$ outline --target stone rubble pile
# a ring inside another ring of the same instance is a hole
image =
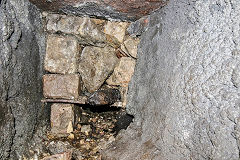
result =
[[[73,131],[73,127],[80,120],[78,107],[74,103],[80,104],[103,105],[111,105],[125,108],[127,102],[126,98],[128,86],[134,71],[137,55],[137,47],[139,39],[129,36],[126,31],[129,24],[126,22],[114,22],[85,17],[70,16],[55,14],[45,14],[44,18],[46,22],[47,42],[46,54],[44,64],[44,68],[47,74],[43,75],[43,86],[44,102],[54,102],[51,107],[51,133],[56,136],[65,137],[71,136]]]

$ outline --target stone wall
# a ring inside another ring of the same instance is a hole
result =
[[[118,106],[125,107],[128,84],[133,74],[137,56],[137,46],[139,42],[138,38],[129,36],[126,30],[129,25],[127,22],[113,22],[104,20],[85,17],[68,16],[64,15],[44,13],[46,17],[45,16],[46,25],[45,29],[48,34],[47,39],[46,57],[44,63],[44,69],[50,74],[43,76],[43,93],[45,98],[50,99],[76,100],[74,101],[85,104],[91,103],[93,105],[114,105],[113,103],[118,100],[120,102]],[[107,90],[109,89],[116,89],[114,91],[119,91],[121,93],[121,97],[114,99],[116,93],[111,96],[111,92],[105,91],[100,93],[99,90]],[[83,99],[87,99],[87,101],[83,103]]]
[[[44,20],[46,23],[45,30],[47,34],[46,53],[44,60],[44,68],[46,73],[43,77],[43,91],[44,99],[41,101],[51,103],[51,130],[48,134],[48,143],[53,145],[63,140],[71,143],[73,149],[65,149],[64,152],[70,155],[68,159],[72,156],[78,159],[100,159],[99,150],[106,148],[105,146],[114,140],[114,136],[122,128],[126,129],[128,125],[132,122],[132,116],[126,114],[124,109],[127,103],[126,99],[127,95],[128,85],[134,72],[137,56],[137,47],[139,43],[139,38],[129,36],[127,29],[130,23],[124,22],[110,21],[85,17],[81,17],[55,14],[51,14],[44,12]],[[54,157],[64,156],[58,152],[50,152],[52,153],[39,154],[46,159],[50,159]],[[99,110],[98,116],[93,117],[94,113],[88,110]],[[49,149],[49,144],[45,146]]]

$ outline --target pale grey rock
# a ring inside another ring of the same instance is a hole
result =
[[[111,72],[112,72],[119,60],[116,56],[115,53],[115,49],[111,47],[108,46],[103,48],[95,47],[90,47],[88,46],[83,49],[80,60],[79,68],[78,70],[82,78],[82,80],[84,84],[88,91],[92,93],[100,88]]]
[[[240,91],[238,87],[238,80],[235,75],[238,75],[240,40],[240,32],[239,27],[240,3],[236,0],[198,0],[194,1],[188,0],[183,2],[178,0],[171,0],[168,5],[161,10],[151,15],[149,19],[149,24],[145,31],[141,36],[141,41],[139,47],[137,64],[135,72],[130,84],[127,108],[128,113],[134,116],[134,122],[128,127],[126,131],[122,131],[116,138],[115,143],[105,151],[103,158],[107,159],[132,160],[144,159],[147,160],[203,160],[207,159],[218,160],[239,160],[239,135]]]
[[[50,34],[47,39],[47,44],[45,60],[44,67],[45,70],[52,73],[68,74],[77,73],[78,63],[81,51],[81,48],[76,38],[71,36],[62,36],[51,34]]]

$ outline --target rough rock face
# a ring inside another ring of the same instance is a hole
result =
[[[79,16],[86,15],[93,16],[101,18],[117,19],[124,20],[135,20],[143,16],[148,14],[158,8],[164,6],[167,2],[167,0],[133,0],[135,1],[129,0],[120,0],[122,1],[116,0],[30,0],[30,3],[31,2],[43,10],[48,11],[50,11],[60,13],[74,14]]]
[[[240,3],[236,0],[205,0],[187,1],[171,0],[167,6],[162,10],[150,16],[147,30],[142,34],[138,55],[138,59],[136,69],[130,85],[127,109],[130,114],[134,115],[134,121],[127,130],[118,135],[116,143],[111,146],[104,154],[106,159],[116,159],[127,160],[134,159],[162,160],[171,159],[184,160],[189,159],[202,160],[206,159],[221,160],[239,160],[240,118],[239,119],[240,107],[240,100],[239,83],[237,75],[239,75],[240,45],[240,32],[239,28],[240,22]]]
[[[0,85],[0,159],[20,159],[23,153],[27,153],[25,150],[32,137],[37,124],[39,116],[42,112],[41,104],[40,100],[42,96],[41,89],[42,63],[42,59],[45,47],[44,36],[42,30],[40,15],[36,8],[27,1],[25,0],[20,1],[12,0],[2,0],[0,8]]]

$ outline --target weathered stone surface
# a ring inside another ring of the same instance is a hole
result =
[[[129,57],[122,57],[119,62],[115,69],[114,70],[113,74],[106,80],[107,84],[112,85],[116,85],[127,86],[130,81],[132,76],[134,72],[135,64],[136,64],[135,60]]]
[[[42,89],[41,80],[43,64],[43,58],[45,51],[45,37],[42,28],[42,24],[40,14],[35,7],[26,0],[17,1],[15,0],[1,0],[0,3],[0,160],[9,160],[22,159],[23,154],[28,154],[28,147],[32,140],[33,135],[36,130],[43,128],[37,127],[38,124],[46,122],[47,115],[48,114],[41,116],[47,109],[41,105]]]
[[[45,98],[62,99],[78,99],[80,91],[81,91],[81,79],[79,75],[75,74],[68,74],[64,75],[56,74],[48,74],[43,76],[43,94]]]
[[[49,11],[54,12],[71,14],[80,15],[86,15],[93,16],[101,18],[115,19],[126,20],[135,20],[143,16],[148,14],[156,9],[157,9],[163,6],[167,3],[167,0],[133,0],[135,1],[124,0],[118,1],[120,0],[60,0],[56,1],[56,0],[51,1],[39,0],[30,0],[30,2],[31,2],[40,8],[45,11]]]
[[[240,5],[239,1],[205,0],[189,1],[185,1],[187,4],[177,0],[171,0],[163,10],[150,16],[148,28],[141,36],[141,41],[139,47],[138,58],[135,73],[130,83],[127,110],[129,114],[134,115],[134,122],[130,125],[126,131],[122,131],[116,138],[115,142],[108,150],[103,158],[104,159],[139,160],[139,159],[150,160],[190,160],[188,159],[199,160],[209,159],[216,160],[226,160],[230,159],[235,160],[239,159],[239,148],[240,123],[239,119],[240,111],[240,92],[238,84],[238,79],[231,77],[238,74],[240,55],[240,34],[239,25]]]
[[[137,58],[137,53],[138,45],[140,41],[139,38],[133,38],[129,36],[124,42],[121,46],[121,49],[126,53],[132,57],[135,58]]]
[[[49,14],[47,17],[47,31],[60,32],[58,31],[69,34],[74,34],[78,39],[79,43],[89,45],[97,46],[102,47],[106,46],[106,44],[110,45],[114,47],[118,47],[120,44],[117,39],[102,32],[97,26],[90,18],[86,17],[82,17],[70,16],[54,14]]]
[[[82,52],[81,59],[80,57],[79,73],[80,73],[85,86],[89,92],[93,92],[99,89],[109,75],[113,70],[115,66],[118,62],[119,61],[115,54],[115,49],[111,47],[106,47],[102,48],[96,47],[85,47]]]
[[[91,95],[88,97],[87,102],[88,103],[91,105],[109,105],[113,104],[121,99],[121,95],[119,90],[118,89],[114,89],[111,88],[104,90],[99,90],[95,92]]]
[[[76,122],[78,119],[78,107],[73,104],[55,103],[51,105],[51,133],[57,136],[68,136],[73,130],[73,126]]]
[[[70,73],[75,73],[77,72],[78,62],[80,56],[81,48],[79,44],[78,43],[77,39],[71,36],[61,36],[52,34],[48,36],[47,43],[46,54],[44,66],[44,69],[49,72],[54,73],[59,73],[63,74]]]
[[[71,160],[72,158],[72,153],[70,152],[65,152],[63,153],[62,153],[50,156],[44,158],[41,160]]]
[[[123,43],[125,37],[125,33],[128,26],[128,23],[126,22],[114,22],[108,21],[104,27],[104,33],[105,33],[114,37],[118,39],[117,40],[121,43]]]

